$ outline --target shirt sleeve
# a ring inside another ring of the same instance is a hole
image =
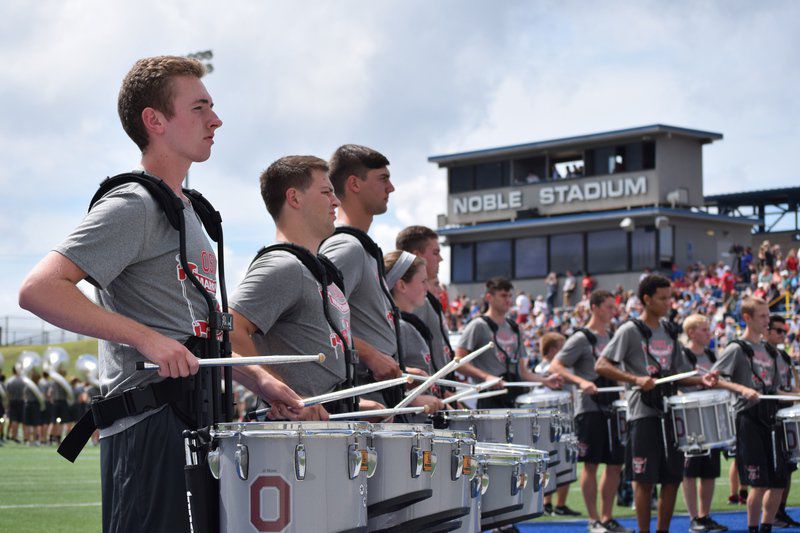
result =
[[[348,235],[340,234],[327,239],[320,248],[320,252],[330,259],[341,272],[343,277],[345,287],[346,297],[349,299],[352,293],[359,285],[363,276],[364,264],[364,251],[360,244],[355,238]]]
[[[623,363],[625,358],[630,351],[627,346],[630,344],[630,337],[633,333],[629,327],[623,327],[618,330],[614,336],[606,346],[601,355],[610,361],[618,364]]]
[[[482,320],[476,318],[466,325],[460,338],[459,338],[457,347],[467,350],[469,352],[473,351],[483,345],[488,341],[481,343],[481,341],[484,336],[481,331],[479,322]]]
[[[267,333],[279,319],[287,313],[293,313],[301,298],[303,285],[303,275],[302,266],[294,259],[272,252],[261,257],[251,266],[243,280],[230,299],[230,306],[255,325],[262,334]]]
[[[713,365],[712,370],[719,371],[720,375],[730,380],[733,380],[736,367],[736,362],[738,354],[742,349],[735,344],[729,344],[715,364]]]
[[[55,250],[83,270],[94,284],[104,290],[129,265],[142,259],[148,219],[159,215],[160,209],[149,196],[146,200],[133,186],[122,186],[113,190],[99,200],[87,214],[78,226]]]
[[[591,349],[590,343],[582,333],[575,333],[566,341],[562,348],[558,353],[555,358],[566,367],[574,367],[575,363],[579,360],[587,348]]]

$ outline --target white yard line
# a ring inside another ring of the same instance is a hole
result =
[[[87,502],[83,503],[74,503],[52,504],[29,504],[7,505],[0,505],[0,510],[13,509],[36,508],[51,508],[74,507],[92,507],[101,506],[101,502]]]

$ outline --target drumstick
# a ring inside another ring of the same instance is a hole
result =
[[[784,401],[791,402],[800,402],[800,396],[794,395],[759,395],[759,399],[764,400]]]
[[[378,391],[399,385],[408,384],[411,380],[404,377],[400,377],[389,380],[363,385],[308,398],[301,400],[304,407],[326,403]]]
[[[457,401],[467,396],[473,395],[478,392],[492,387],[496,385],[503,380],[501,378],[497,378],[492,380],[488,381],[475,385],[473,389],[470,389],[462,391],[442,400],[444,404],[448,405]]]
[[[461,400],[477,400],[506,394],[509,392],[508,389],[502,389],[480,393],[475,393],[462,397]]]
[[[206,367],[245,366],[254,365],[268,365],[294,363],[315,362],[323,362],[326,356],[322,353],[315,355],[281,355],[217,358],[199,359],[199,367]],[[157,370],[161,367],[154,363],[140,361],[136,363],[136,370]]]
[[[387,409],[382,409],[361,411],[340,413],[329,415],[329,420],[347,419],[354,418],[363,418],[378,417],[385,418],[397,415],[408,414],[428,413],[428,406],[420,406],[418,407],[411,407]]]
[[[605,387],[597,388],[597,393],[607,393],[620,392],[624,392],[625,388],[624,386],[612,386],[610,387]]]
[[[445,386],[462,388],[466,387],[474,389],[477,385],[470,383],[462,382],[444,379],[437,379],[436,384]],[[403,377],[409,377],[415,381],[424,382],[428,377],[411,374],[403,374]]]
[[[506,382],[505,387],[518,387],[523,388],[544,387],[543,383],[539,382],[529,382],[522,381],[518,382]]]
[[[489,342],[484,346],[461,358],[456,357],[445,365],[438,371],[428,378],[395,406],[397,408],[406,407],[415,399],[429,388],[439,379],[448,374],[460,366],[474,359],[490,349],[494,347],[494,342]]]
[[[678,374],[661,378],[655,380],[655,385],[660,385],[671,382],[677,381],[694,376],[699,373],[696,369],[692,371]],[[642,388],[640,386],[636,386],[631,388],[634,390],[638,390]]]

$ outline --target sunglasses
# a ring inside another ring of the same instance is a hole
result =
[[[777,333],[780,334],[786,334],[787,332],[787,330],[782,328],[769,328],[771,329]]]

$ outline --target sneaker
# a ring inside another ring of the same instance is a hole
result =
[[[789,524],[790,517],[786,514],[785,510],[778,510],[774,518],[773,525],[774,528],[786,528],[790,527]]]
[[[543,513],[548,516],[554,516],[553,508],[552,504],[546,502],[543,506]]]
[[[578,512],[571,509],[566,505],[564,506],[557,506],[554,510],[554,514],[558,516],[581,516],[581,513]]]
[[[695,532],[706,532],[711,531],[708,526],[703,519],[699,518],[692,518],[690,524],[689,530]]]
[[[598,520],[589,523],[588,529],[589,533],[608,533],[608,531],[603,523]]]
[[[712,531],[721,532],[728,531],[728,527],[718,523],[709,516],[707,516],[699,519],[706,525],[708,531]]]
[[[634,533],[634,530],[626,528],[613,518],[611,518],[602,524],[607,532],[614,533]]]

